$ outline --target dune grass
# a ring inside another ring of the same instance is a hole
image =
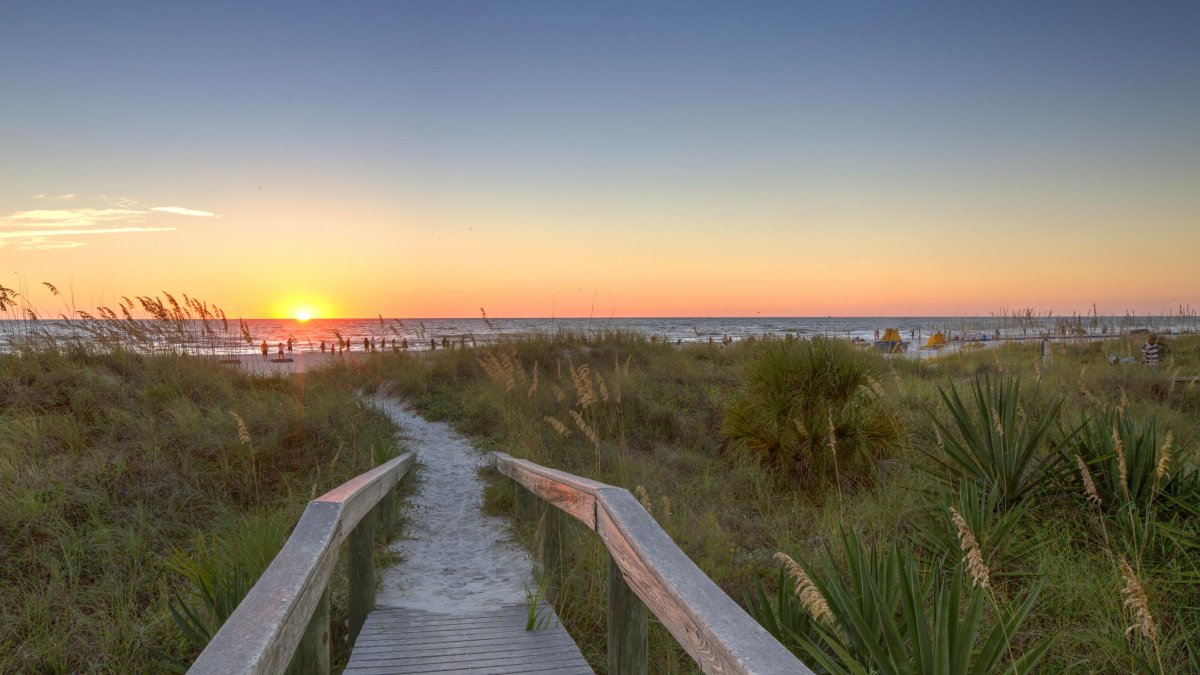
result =
[[[1089,500],[1074,463],[1080,421],[1118,413],[1140,430],[1153,422],[1160,443],[1171,432],[1171,476],[1192,472],[1200,428],[1200,385],[1174,383],[1171,376],[1200,374],[1200,338],[1173,336],[1163,368],[1108,363],[1107,355],[1137,355],[1140,338],[1052,345],[1052,359],[1044,364],[1038,342],[1018,343],[920,361],[864,355],[875,375],[869,399],[900,430],[891,441],[871,451],[872,462],[855,467],[855,481],[830,472],[798,472],[762,458],[722,430],[728,411],[743,397],[763,354],[780,343],[748,341],[725,347],[663,345],[620,332],[594,335],[548,334],[479,350],[450,350],[421,358],[391,354],[330,373],[331,378],[391,388],[433,417],[448,419],[490,448],[645,493],[650,512],[691,558],[734,598],[752,597],[760,583],[772,599],[781,580],[777,551],[804,562],[818,585],[832,583],[847,563],[843,537],[850,533],[865,546],[898,547],[904,573],[938,581],[938,598],[970,597],[973,581],[962,573],[965,540],[951,513],[958,513],[991,576],[988,595],[976,611],[982,625],[977,634],[994,636],[998,616],[1015,611],[1038,592],[1001,652],[987,652],[1000,668],[1016,663],[1052,640],[1036,668],[1046,672],[1180,672],[1194,665],[1189,646],[1200,644],[1200,593],[1194,543],[1200,515],[1182,477],[1178,488],[1158,490],[1152,513],[1101,509]],[[981,481],[969,471],[947,472],[937,437],[959,432],[943,394],[957,388],[965,402],[977,381],[993,388],[1020,380],[1019,394],[983,420],[997,441],[1006,433],[1020,436],[992,447],[1002,460],[1036,434],[1034,457],[1007,483]],[[603,549],[594,536],[575,530],[568,540],[572,553],[557,609],[591,663],[605,672]],[[651,672],[693,672],[694,664],[651,619]],[[508,508],[504,485],[496,484],[488,499],[495,509]],[[833,655],[835,644],[818,636],[811,643]],[[961,654],[980,653],[982,643],[968,643]],[[999,494],[995,484],[1010,485],[1011,493]]]
[[[0,356],[0,672],[146,672],[160,670],[170,656],[188,664],[197,651],[178,630],[168,610],[173,598],[196,607],[195,586],[180,570],[238,569],[251,583],[277,552],[309,499],[396,454],[392,423],[348,390],[315,378],[259,378],[236,373],[210,358],[135,354],[121,349],[85,350],[52,345]]]

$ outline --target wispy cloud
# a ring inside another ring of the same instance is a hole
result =
[[[69,193],[53,196],[49,196],[43,193],[38,193],[40,194],[31,195],[31,198],[40,200],[44,199],[61,200],[74,200],[78,196],[74,193]]]
[[[168,217],[160,214],[213,218],[220,216],[212,212],[175,206],[144,208],[137,208],[138,201],[122,197],[111,202],[108,208],[54,208],[19,211],[0,216],[0,246],[12,245],[18,250],[29,251],[63,249],[84,246],[85,242],[75,238],[97,235],[168,232],[177,229],[171,226],[155,226],[153,219]],[[75,194],[54,196],[32,195],[36,199],[75,199]]]
[[[0,231],[0,239],[26,239],[50,237],[126,233],[164,232],[175,231],[175,227],[114,227],[112,228],[102,228],[59,230]]]
[[[129,209],[107,209],[80,208],[76,209],[47,209],[23,211],[0,217],[0,229],[7,227],[66,228],[85,228],[115,222],[140,222],[145,214],[144,211]]]
[[[217,214],[206,211],[174,206],[163,206],[159,207],[152,207],[150,211],[160,212],[186,216],[203,217],[221,217]]]
[[[84,246],[84,242],[58,240],[43,237],[33,237],[23,241],[15,248],[24,251],[47,250],[54,250],[76,248]],[[1,241],[0,246],[5,245]]]

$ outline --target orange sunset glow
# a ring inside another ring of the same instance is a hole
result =
[[[228,79],[225,56],[199,60],[185,39],[171,58],[209,77],[212,96],[190,102],[169,69],[146,65],[144,88],[62,107],[62,91],[33,81],[7,88],[15,102],[0,178],[0,253],[8,285],[48,281],[71,289],[78,306],[113,305],[119,296],[180,288],[246,317],[475,317],[482,306],[494,317],[979,315],[1019,306],[1057,312],[1164,313],[1200,302],[1200,269],[1191,258],[1200,244],[1200,102],[1181,64],[1192,63],[1190,42],[1166,34],[1138,54],[1116,54],[1052,11],[1075,45],[999,32],[966,36],[914,21],[863,20],[848,62],[816,27],[830,15],[781,18],[796,34],[742,42],[696,15],[670,40],[634,31],[640,52],[592,65],[603,44],[562,42],[537,21],[489,30],[426,18],[396,23],[386,59],[342,53],[333,64],[308,69],[305,50],[268,52],[260,74]],[[25,45],[33,55],[60,49],[96,78],[142,60],[137,40],[125,50],[74,60],[69,46]],[[48,61],[46,82],[84,77]],[[240,35],[228,38],[245,50],[260,49],[259,41]],[[927,46],[907,53],[885,48],[897,40]],[[540,18],[552,25],[571,13],[561,7]],[[621,21],[606,17],[597,30],[620,32]],[[505,34],[505,51],[479,46]]]

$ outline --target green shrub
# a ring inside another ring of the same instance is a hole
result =
[[[748,450],[766,464],[780,467],[799,475],[862,475],[899,435],[899,422],[886,408],[883,393],[874,377],[878,372],[877,357],[859,352],[845,342],[819,337],[808,340],[789,340],[768,343],[758,352],[725,414],[721,430],[728,443]]]

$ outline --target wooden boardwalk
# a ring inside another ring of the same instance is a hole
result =
[[[459,614],[376,603],[375,535],[391,536],[395,528],[395,488],[415,463],[414,454],[405,453],[312,500],[277,556],[192,665],[192,675],[328,674],[331,669],[331,608],[329,583],[342,548],[346,555],[348,631],[353,653],[344,672],[354,675],[415,674],[579,674],[592,672],[580,651],[546,605],[541,610],[549,625],[526,632],[526,604],[471,605]],[[491,457],[499,473],[512,479],[516,518],[541,529],[541,566],[553,598],[564,561],[565,527],[581,527],[598,537],[607,552],[607,671],[616,675],[648,675],[648,617],[652,613],[706,674],[715,675],[809,675],[813,673],[709,579],[677,546],[629,491],[494,452]]]
[[[546,605],[541,607],[541,615],[549,620],[547,626],[534,630],[526,631],[527,607],[523,605],[502,605],[484,612],[465,615],[442,614],[411,608],[379,608],[369,614],[355,645],[344,673],[348,675],[390,675],[428,673],[451,675],[460,673],[483,674],[504,674],[535,673],[573,675],[593,673],[577,646]]]

